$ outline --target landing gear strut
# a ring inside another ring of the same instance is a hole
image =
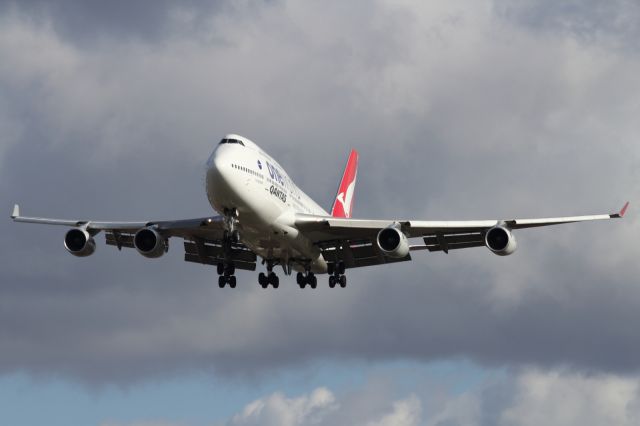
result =
[[[334,288],[336,285],[340,285],[340,287],[345,288],[347,281],[345,274],[344,276],[345,271],[345,267],[344,262],[341,261],[336,264],[331,265],[329,269],[329,284],[330,288]]]
[[[279,288],[279,278],[273,271],[273,261],[267,261],[267,275],[261,272],[258,277],[258,281],[262,288],[265,289],[271,284],[274,288]]]
[[[223,236],[222,244],[224,255],[224,261],[217,264],[218,282],[219,287],[223,289],[227,283],[232,288],[236,288],[235,266],[231,258],[232,244],[240,242],[239,233],[236,227],[238,213],[236,209],[225,209],[224,212],[226,229]]]

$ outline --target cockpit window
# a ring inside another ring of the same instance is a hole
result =
[[[239,144],[244,147],[244,143],[242,141],[235,139],[222,139],[219,144]]]

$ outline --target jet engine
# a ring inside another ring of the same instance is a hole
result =
[[[158,232],[150,228],[145,228],[138,231],[134,236],[134,245],[137,251],[142,255],[148,258],[157,258],[162,256],[167,250],[167,246],[165,238],[161,236]]]
[[[65,234],[64,245],[67,251],[77,257],[85,257],[94,253],[96,246],[95,241],[90,234],[86,230],[78,228],[72,228]]]
[[[377,234],[377,243],[384,255],[393,258],[405,258],[409,253],[409,243],[404,233],[395,226],[390,226],[383,229]]]
[[[485,244],[495,255],[506,256],[511,254],[517,249],[517,243],[515,238],[509,229],[503,226],[495,226],[487,231],[485,238]]]

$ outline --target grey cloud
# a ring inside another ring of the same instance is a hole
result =
[[[74,44],[86,46],[109,39],[125,40],[130,39],[137,39],[149,42],[161,42],[175,32],[191,34],[203,25],[206,20],[219,11],[231,7],[231,2],[224,0],[188,0],[184,1],[164,0],[149,2],[141,0],[126,1],[118,0],[109,2],[62,0],[51,1],[39,0],[1,0],[0,11],[6,13],[17,12],[43,25],[50,23],[58,34]]]
[[[620,48],[631,49],[637,53],[640,46],[638,42],[640,34],[640,5],[634,0],[618,0],[612,1],[596,0],[582,1],[576,0],[554,1],[537,1],[523,0],[511,1],[497,0],[495,6],[497,12],[510,19],[535,29],[551,30],[572,35],[586,42],[608,41]]]
[[[638,194],[638,58],[587,44],[575,47],[511,26],[500,26],[482,4],[392,6],[381,3],[283,3],[253,8],[244,15],[222,13],[204,33],[224,34],[224,44],[206,44],[185,35],[169,37],[161,44],[111,42],[88,50],[17,15],[4,16],[0,30],[0,90],[0,128],[7,129],[0,152],[0,198],[8,215],[14,201],[20,201],[26,214],[131,220],[199,216],[210,212],[202,186],[203,164],[220,135],[232,131],[247,135],[279,159],[303,189],[324,205],[329,204],[350,146],[362,151],[355,214],[361,217],[477,218],[574,214],[612,210]],[[124,249],[121,254],[101,243],[95,256],[75,260],[61,249],[64,230],[2,222],[0,309],[0,373],[21,370],[39,374],[63,374],[97,383],[132,381],[195,369],[248,377],[297,366],[319,358],[368,360],[468,358],[488,365],[566,366],[593,371],[637,371],[640,343],[632,325],[638,322],[637,220],[632,211],[624,222],[579,225],[518,233],[520,251],[508,259],[498,258],[481,249],[448,254],[417,255],[412,263],[350,273],[347,290],[301,291],[289,280],[277,291],[262,291],[254,274],[239,274],[239,288],[232,292],[214,287],[215,270],[182,262],[180,241],[173,241],[168,257],[153,262]]]

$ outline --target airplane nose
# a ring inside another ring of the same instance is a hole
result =
[[[207,181],[208,191],[210,199],[214,197],[218,199],[222,198],[227,199],[234,193],[233,188],[234,180],[232,174],[232,159],[230,153],[225,149],[217,149],[212,155],[207,173]]]

